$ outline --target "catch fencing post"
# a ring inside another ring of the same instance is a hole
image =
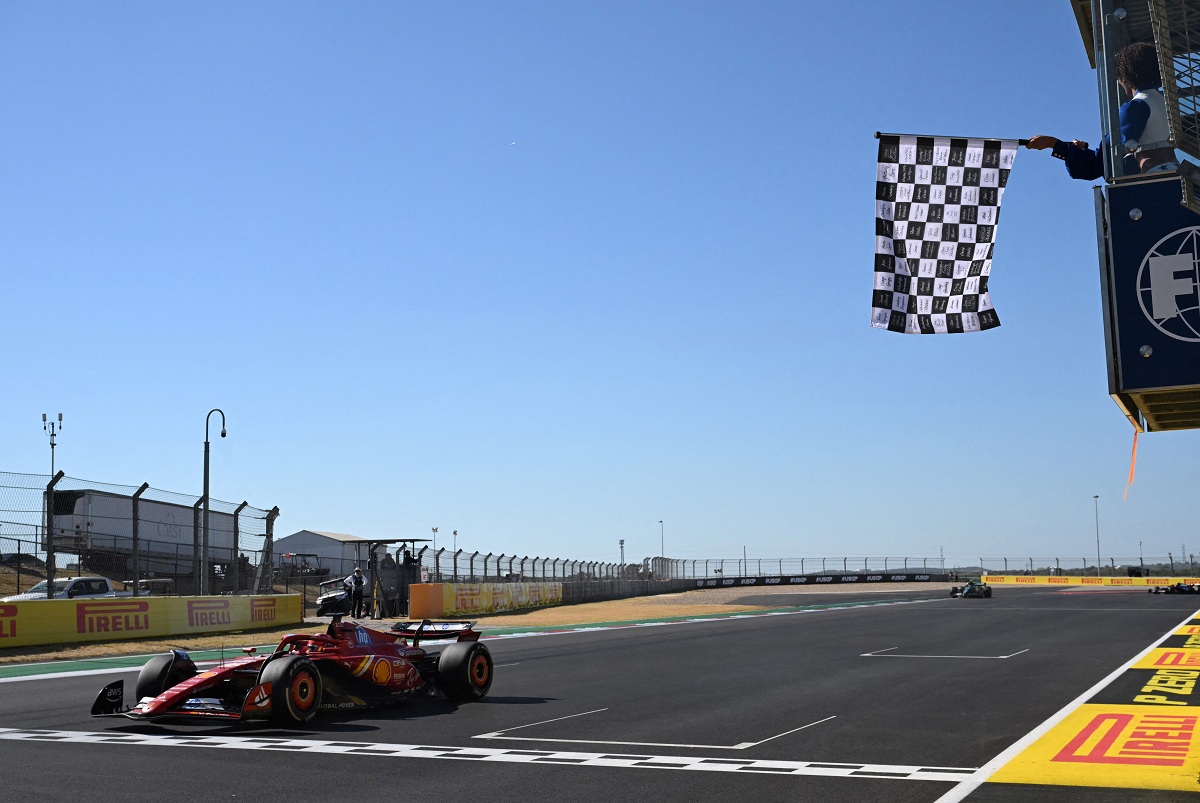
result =
[[[150,487],[145,481],[132,496],[132,545],[133,577],[134,585],[132,594],[135,598],[139,596],[139,523],[139,504],[141,495]]]
[[[231,564],[232,564],[233,595],[238,595],[240,591],[240,514],[248,505],[248,501],[243,501],[236,509],[233,515],[233,544]]]
[[[47,563],[46,567],[47,589],[47,600],[52,599],[56,564],[53,524],[54,516],[54,488],[65,475],[60,469],[47,485],[45,494],[46,514],[45,520],[46,526],[46,543]]]
[[[195,588],[192,593],[199,595],[202,591],[202,573],[200,556],[201,542],[200,510],[205,498],[199,497],[193,507],[193,571]]]

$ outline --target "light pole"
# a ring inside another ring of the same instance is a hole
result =
[[[226,438],[225,415],[219,408],[214,408],[206,415],[206,436],[204,448],[203,487],[203,513],[202,534],[201,585],[200,591],[202,595],[208,592],[209,588],[208,568],[209,562],[209,534],[210,486],[210,451],[209,426],[211,415],[215,412],[221,414],[222,426],[220,434],[222,438]]]
[[[56,444],[55,438],[57,433],[61,431],[63,424],[63,417],[62,413],[57,413],[57,428],[54,420],[48,420],[47,414],[43,413],[42,416],[44,432],[49,433],[51,453],[51,478],[55,473],[55,466],[54,451]]]
[[[433,543],[433,549],[436,554],[437,548],[437,539],[438,527],[432,527]]]
[[[457,534],[458,536],[457,530],[453,530],[453,548],[456,554],[457,552]]]
[[[1098,518],[1098,495],[1093,495],[1095,510],[1096,533],[1097,565],[1097,576],[1100,577],[1100,540]]]

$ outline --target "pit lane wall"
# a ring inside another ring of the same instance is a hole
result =
[[[83,642],[108,642],[154,637],[194,635],[261,628],[301,622],[300,595],[272,595],[268,596],[107,598],[80,600],[46,600],[0,603],[0,648]]]
[[[1200,579],[1193,577],[1128,577],[1062,576],[984,575],[981,580],[989,585],[1004,586],[1032,585],[1065,586],[1137,587],[1141,588],[1172,585],[1179,583],[1195,584],[1200,583]]]

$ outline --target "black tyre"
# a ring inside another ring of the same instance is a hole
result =
[[[992,590],[989,586],[983,589],[983,596],[986,598],[992,598]]]
[[[277,724],[299,724],[307,722],[314,718],[319,710],[323,692],[322,680],[316,665],[309,659],[297,656],[284,656],[270,661],[262,670],[259,683],[271,683],[271,720]]]
[[[960,591],[959,587],[955,586],[954,588],[953,586],[950,592],[950,596],[956,596],[958,595]]]
[[[440,654],[438,665],[438,687],[450,699],[458,701],[472,701],[482,699],[488,692],[492,683],[493,663],[489,650],[483,645],[476,642],[459,642],[450,645]]]
[[[197,671],[192,661],[181,653],[172,652],[152,657],[140,670],[135,689],[135,701],[148,697],[156,697],[166,690],[194,676]]]

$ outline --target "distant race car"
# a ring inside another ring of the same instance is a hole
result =
[[[1156,586],[1148,589],[1148,593],[1161,594],[1200,594],[1200,584],[1191,584],[1180,582],[1174,584],[1163,586]]]
[[[961,587],[952,587],[950,597],[973,598],[992,598],[992,590],[990,586],[980,581],[971,580]]]
[[[133,707],[124,707],[124,680],[106,685],[90,710],[93,716],[121,716],[141,720],[208,718],[228,721],[266,719],[278,724],[305,724],[320,712],[359,710],[439,693],[454,701],[473,701],[485,697],[492,683],[493,661],[472,622],[398,622],[388,632],[341,621],[350,606],[347,593],[338,592],[318,598],[318,615],[333,615],[325,633],[285,636],[271,654],[254,654],[254,648],[245,648],[246,655],[201,672],[186,652],[178,650],[154,657],[139,671]],[[424,640],[455,638],[441,651],[428,651],[420,646]]]

